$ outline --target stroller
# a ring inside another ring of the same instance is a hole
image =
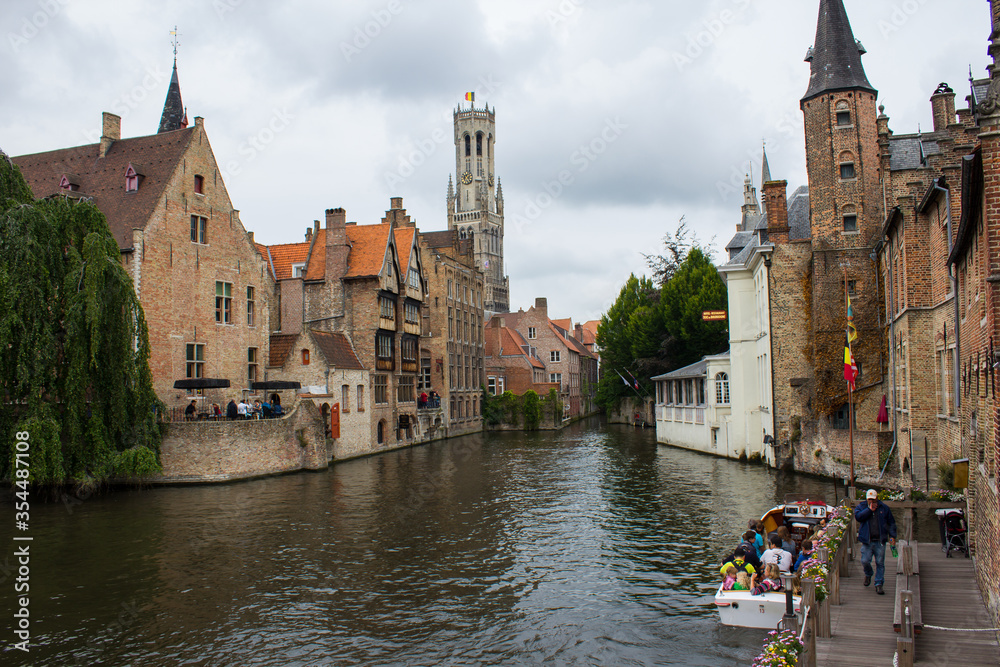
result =
[[[947,557],[951,558],[951,550],[962,551],[968,559],[969,551],[967,539],[967,528],[963,512],[957,509],[955,510],[946,510],[941,520],[942,522],[944,547]]]

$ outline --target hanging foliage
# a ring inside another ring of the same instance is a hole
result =
[[[17,167],[0,151],[0,384],[4,393],[0,414],[0,465],[5,479],[12,479],[14,432],[28,432],[30,439],[30,479],[35,484],[98,483],[110,479],[140,477],[159,471],[160,428],[155,415],[161,406],[152,388],[146,322],[130,278],[121,264],[119,248],[102,213],[88,201],[67,197],[34,200]]]

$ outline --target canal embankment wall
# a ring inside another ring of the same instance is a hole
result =
[[[162,474],[149,480],[154,483],[175,484],[231,481],[303,470],[317,470],[327,468],[329,460],[322,416],[314,404],[308,401],[299,403],[289,415],[276,419],[228,421],[195,421],[168,424],[160,449]]]

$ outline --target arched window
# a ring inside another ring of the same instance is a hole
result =
[[[380,420],[377,425],[377,444],[383,444],[385,440],[385,420]]]
[[[471,154],[471,138],[467,133],[465,136],[465,156],[470,158]]]
[[[310,351],[307,349],[302,349],[301,351],[302,361],[302,365],[310,365]]]
[[[461,228],[459,231],[459,238],[462,240],[466,239],[466,232],[465,228]]]
[[[483,144],[483,132],[478,132],[476,136],[476,156],[482,156]]]
[[[715,375],[716,395],[716,403],[719,405],[726,405],[730,404],[730,392],[728,376],[725,372],[721,372]]]
[[[848,103],[842,100],[836,103],[835,119],[836,125],[840,127],[850,126],[852,124],[851,120],[851,116]]]

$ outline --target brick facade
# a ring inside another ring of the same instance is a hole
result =
[[[261,368],[267,355],[273,282],[264,261],[232,205],[201,118],[197,116],[193,127],[142,137],[121,139],[120,117],[105,112],[102,120],[103,136],[99,144],[14,158],[37,198],[59,193],[91,198],[106,217],[120,247],[123,264],[132,277],[149,328],[150,365],[155,393],[171,408],[184,406],[192,397],[187,391],[174,389],[175,381],[198,377],[230,380],[230,389],[205,389],[197,400],[225,405],[231,397],[250,396],[249,383],[253,365]],[[60,177],[71,172],[79,182],[62,189]],[[126,179],[128,173],[135,174],[134,190]]]

